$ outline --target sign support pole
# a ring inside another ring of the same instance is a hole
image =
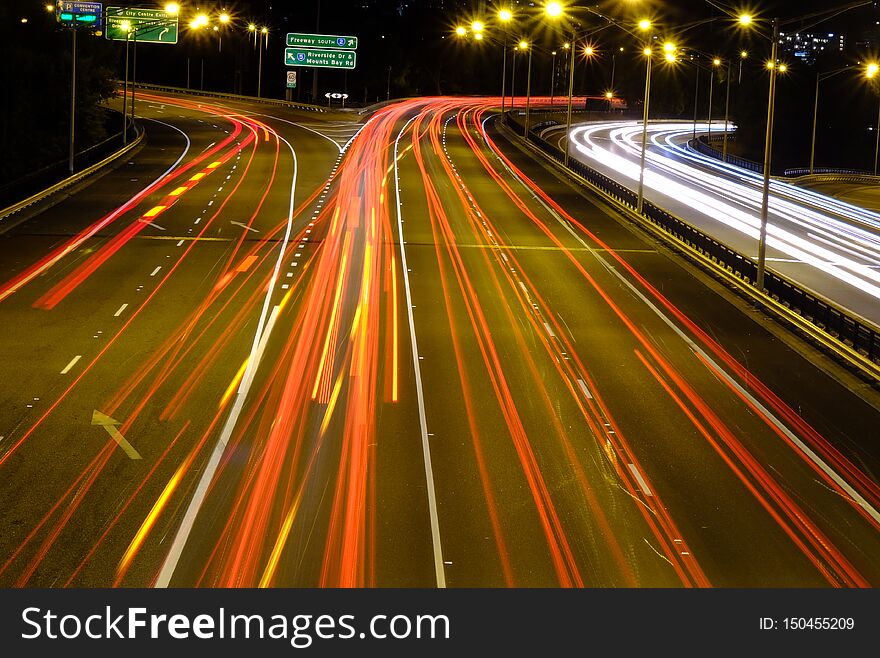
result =
[[[135,92],[136,76],[137,54],[137,30],[134,31],[133,46],[133,53],[131,87],[131,106],[130,113],[132,126],[134,126],[135,114]]]
[[[127,139],[128,117],[127,110],[129,71],[129,31],[126,35],[125,60],[124,90],[123,99],[123,133],[122,137],[123,145],[127,145]]]
[[[75,115],[76,93],[76,29],[72,29],[72,46],[71,69],[70,117],[69,148],[69,160],[68,167],[71,174],[74,172],[74,167]]]

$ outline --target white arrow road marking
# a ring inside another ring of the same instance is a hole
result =
[[[123,436],[116,427],[120,422],[96,410],[93,410],[92,425],[104,427],[108,433],[118,444],[132,460],[139,460],[143,458],[137,451]]]

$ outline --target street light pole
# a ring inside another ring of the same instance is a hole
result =
[[[819,94],[820,74],[818,70],[817,70],[815,86],[814,109],[812,127],[811,152],[809,173],[814,175],[815,154],[816,150],[817,130],[818,107],[819,103]]]
[[[503,115],[505,110],[506,94],[506,56],[508,44],[508,34],[505,27],[504,38],[504,42],[502,60],[502,82],[501,91],[502,105],[501,110]]]
[[[644,201],[644,185],[647,142],[647,132],[649,112],[653,51],[650,47],[646,47],[645,52],[647,61],[643,121],[642,139],[640,159],[640,172],[638,190],[637,213],[641,215],[643,211]]]
[[[616,67],[616,53],[612,53],[612,61],[611,76],[610,83],[608,91],[612,92],[612,97],[608,101],[608,111],[611,112],[613,105],[613,96],[615,79]]]
[[[551,79],[551,84],[550,105],[552,109],[554,103],[555,89],[555,77],[556,67],[555,63],[556,59],[557,51],[553,49],[552,54]]]
[[[572,37],[569,47],[570,52],[569,69],[569,80],[567,106],[567,115],[565,139],[564,164],[567,168],[570,160],[569,149],[569,136],[571,131],[573,99],[574,71],[575,65],[576,33],[572,31]]]
[[[693,131],[692,139],[695,141],[697,137],[696,135],[697,131],[698,113],[699,86],[700,70],[700,66],[695,63],[695,71],[696,75],[695,86]]]
[[[765,277],[767,229],[769,206],[770,176],[775,111],[775,104],[778,64],[779,20],[774,18],[773,24],[770,66],[770,78],[768,108],[763,169],[763,185],[758,252],[757,277],[756,283],[759,290],[763,291]]]
[[[259,40],[260,38],[259,46],[258,69],[258,76],[257,97],[261,98],[262,65],[263,48],[263,44],[262,40],[265,33],[264,28],[260,30]],[[315,83],[314,81],[317,76],[313,77],[313,87]]]
[[[69,144],[69,155],[68,168],[71,175],[74,171],[75,141],[75,117],[76,95],[76,29],[72,29],[72,46],[71,69],[70,115]]]
[[[715,67],[713,63],[710,73],[709,99],[708,110],[708,135],[709,141],[711,141],[712,119],[712,111],[713,97],[714,87]]]
[[[524,136],[527,140],[530,127],[530,104],[531,82],[531,70],[533,46],[529,44],[528,49],[529,57],[528,55],[527,76],[527,85],[526,108],[525,127]]]
[[[728,61],[726,76],[727,77],[726,84],[725,114],[723,140],[722,161],[727,163],[728,149],[728,141],[730,100],[731,72],[731,62],[729,58]]]
[[[135,115],[135,92],[136,76],[137,54],[137,31],[135,30],[133,34],[132,58],[131,97],[131,102],[130,113],[132,126],[134,125]]]
[[[513,110],[515,103],[515,90],[516,76],[515,78],[516,70],[516,57],[518,50],[518,46],[515,46],[513,50],[512,60],[511,93],[511,110]]]
[[[123,109],[123,126],[122,130],[123,134],[123,145],[127,145],[127,138],[128,118],[127,111],[129,68],[129,42],[130,30],[126,30],[125,53],[125,59]]]
[[[877,124],[875,127],[876,139],[875,148],[874,171],[873,169],[874,176],[878,176],[878,163],[880,163],[880,107],[878,107],[878,119]]]

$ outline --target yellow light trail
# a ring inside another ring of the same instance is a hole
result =
[[[117,567],[117,576],[126,570],[137,553],[156,520],[161,513],[180,481],[191,460],[187,459],[177,470],[162,492],[131,542],[129,546]]]
[[[221,409],[226,404],[234,393],[240,383],[249,361],[249,357],[244,360],[244,361],[222,397],[219,406]]]

